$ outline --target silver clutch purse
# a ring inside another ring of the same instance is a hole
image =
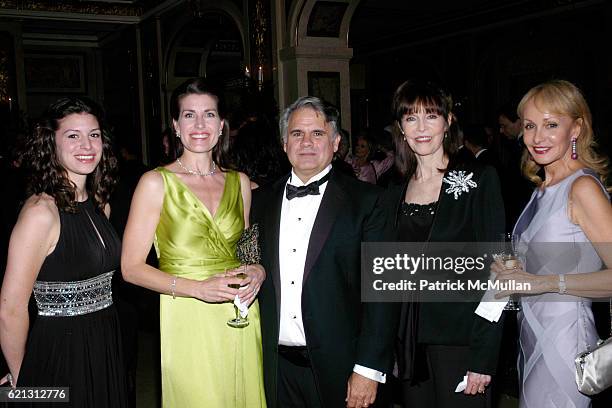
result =
[[[596,395],[612,385],[612,336],[604,341],[600,341],[596,347],[592,350],[588,350],[577,355],[575,360],[576,370],[576,381],[579,391],[587,395]]]
[[[576,383],[580,392],[587,395],[596,395],[612,385],[612,298],[610,301],[610,315],[611,331],[610,336],[606,341],[600,340],[595,348],[583,352],[578,354],[575,359],[576,373]]]

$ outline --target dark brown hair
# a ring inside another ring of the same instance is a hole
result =
[[[232,168],[232,163],[229,153],[230,148],[229,127],[229,123],[226,119],[226,111],[221,88],[217,85],[203,78],[193,78],[184,82],[173,91],[170,101],[170,112],[173,120],[178,121],[180,114],[180,105],[181,101],[185,96],[192,95],[208,95],[217,101],[217,109],[220,119],[224,120],[222,132],[217,143],[212,150],[213,160],[218,167],[222,169],[227,169]],[[182,156],[184,150],[184,146],[175,132],[176,141],[175,146],[176,157]]]
[[[413,175],[416,169],[417,161],[414,153],[406,143],[401,127],[401,121],[404,116],[423,111],[427,113],[435,113],[443,117],[445,121],[453,119],[452,108],[453,104],[451,95],[446,91],[433,83],[408,80],[399,86],[394,94],[392,104],[392,114],[394,122],[392,129],[392,135],[396,153],[395,165],[397,170],[402,177],[409,177]],[[449,129],[443,141],[443,148],[445,155],[452,159],[458,148],[458,141],[456,133],[451,130],[451,123],[448,123]]]
[[[56,150],[56,132],[59,128],[59,121],[69,115],[85,113],[93,115],[97,119],[102,135],[102,157],[94,172],[87,176],[86,185],[86,190],[89,196],[95,200],[99,209],[103,211],[105,206],[108,202],[113,188],[116,183],[115,175],[117,168],[117,161],[112,150],[110,137],[102,108],[96,103],[87,97],[72,97],[60,99],[49,106],[35,127],[32,136],[28,141],[25,154],[26,158],[25,162],[30,168],[30,177],[28,185],[28,191],[29,195],[45,193],[53,197],[59,210],[67,212],[76,212],[76,186],[69,178],[66,170],[59,161]]]

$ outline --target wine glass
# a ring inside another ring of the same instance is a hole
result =
[[[236,328],[243,328],[249,325],[249,321],[246,317],[244,318],[240,315],[240,311],[234,302],[235,318],[228,320],[227,323],[230,326]],[[243,279],[247,278],[246,269],[246,265],[243,265],[243,271],[245,271],[234,276],[237,278]],[[228,286],[232,288],[238,289],[243,285],[239,284],[229,284]]]
[[[502,235],[501,239],[503,247],[503,251],[500,255],[503,264],[506,269],[514,269],[520,267],[520,261],[518,255],[518,245],[520,236],[516,234],[506,233]],[[510,295],[508,302],[504,308],[507,311],[519,311],[521,310],[517,295]]]

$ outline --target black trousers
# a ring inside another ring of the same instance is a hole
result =
[[[278,406],[284,408],[323,408],[324,406],[320,399],[320,394],[317,387],[314,373],[310,365],[310,361],[306,348],[286,348],[280,345],[279,352],[278,400]],[[375,403],[369,407],[374,408],[388,408],[392,406],[392,384],[379,384]],[[325,406],[325,408],[337,408],[335,407],[329,407]],[[347,406],[342,403],[342,407]]]
[[[306,348],[291,347],[287,348],[279,346],[278,398],[278,406],[285,408],[322,408],[322,404],[320,400],[316,384],[314,373],[312,369]]]
[[[492,400],[490,386],[486,388],[485,394],[467,395],[462,392],[454,393],[456,387],[466,374],[468,364],[469,346],[437,346],[429,345],[425,349],[429,374],[428,379],[412,386],[407,381],[402,384],[403,403],[405,408],[490,408]]]

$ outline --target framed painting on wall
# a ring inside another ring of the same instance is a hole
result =
[[[349,4],[345,2],[317,1],[312,10],[307,26],[307,36],[316,37],[339,37],[342,21]]]
[[[48,93],[85,93],[86,89],[85,82],[85,75],[84,56],[75,54],[29,54],[24,57],[26,88],[27,92]]]
[[[341,111],[340,100],[341,96],[340,87],[340,72],[329,72],[309,71],[307,75],[308,81],[308,91],[309,95],[318,97],[335,106],[339,112]]]

